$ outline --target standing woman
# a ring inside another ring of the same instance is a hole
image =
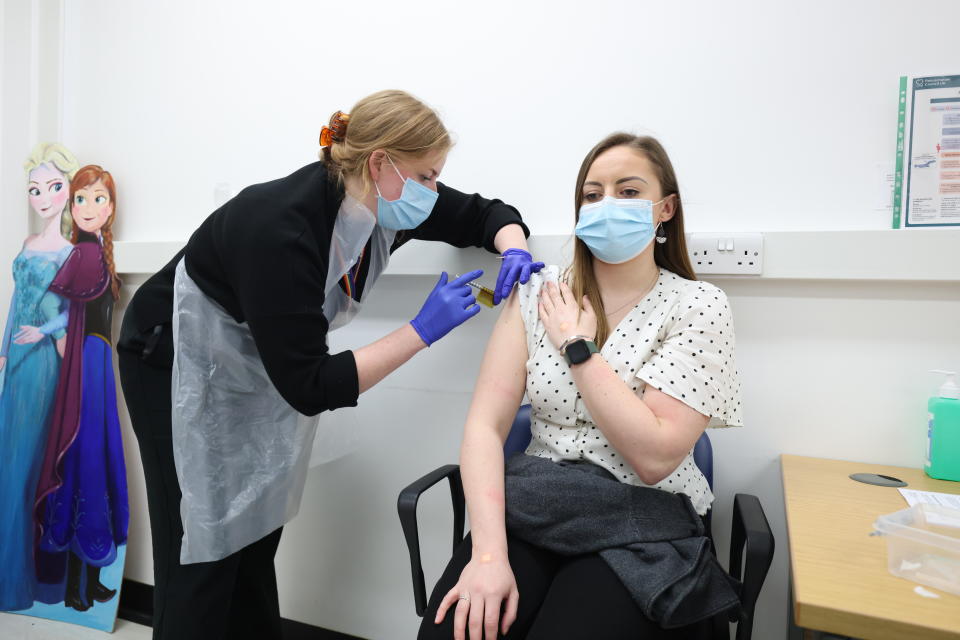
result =
[[[35,576],[33,556],[34,526],[32,514],[35,491],[44,451],[60,364],[56,341],[64,337],[67,317],[62,299],[47,289],[73,248],[61,233],[62,214],[68,210],[69,181],[79,166],[72,153],[59,144],[41,143],[35,147],[25,165],[28,178],[28,196],[31,207],[43,220],[43,231],[27,238],[22,249],[13,262],[14,292],[0,348],[0,450],[4,458],[0,466],[0,611],[31,608],[34,601]]]
[[[352,351],[329,354],[326,333],[352,320],[394,251],[410,239],[443,241],[458,247],[480,246],[503,255],[496,302],[540,267],[525,249],[527,230],[515,209],[498,201],[462,193],[437,182],[451,144],[449,134],[433,110],[403,91],[382,91],[362,99],[348,115],[337,111],[321,135],[324,157],[284,178],[249,187],[208,217],[177,256],[138,290],[125,315],[118,349],[123,389],[140,447],[146,477],[155,565],[154,638],[279,638],[280,618],[273,561],[283,525],[298,512],[316,421],[306,417],[357,403],[358,395],[479,311],[466,283],[482,274],[478,270],[449,282],[444,272],[414,319],[380,340]]]

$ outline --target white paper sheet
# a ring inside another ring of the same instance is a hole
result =
[[[931,504],[954,510],[957,514],[957,518],[941,516],[937,513],[927,513],[927,523],[960,528],[960,495],[915,490],[900,488],[898,490],[911,507],[917,504]]]

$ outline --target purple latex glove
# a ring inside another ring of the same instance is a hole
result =
[[[513,287],[518,281],[522,284],[527,283],[532,273],[536,273],[545,267],[544,262],[533,262],[531,254],[521,249],[511,248],[502,253],[502,264],[494,291],[494,305],[498,305],[501,301],[509,296]]]
[[[448,275],[443,271],[439,280],[427,298],[420,311],[410,324],[428,346],[441,338],[454,328],[479,313],[480,309],[470,287],[466,284],[482,276],[483,270],[476,270],[463,275],[448,283]]]

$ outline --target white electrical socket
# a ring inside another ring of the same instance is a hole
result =
[[[712,233],[691,233],[686,236],[687,249],[695,274],[752,275],[762,275],[763,249],[763,235],[759,233],[740,233],[734,234]]]

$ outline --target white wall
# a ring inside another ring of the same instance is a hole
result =
[[[877,211],[878,164],[893,161],[898,76],[905,72],[956,72],[948,63],[960,59],[960,46],[949,30],[959,11],[951,0],[909,3],[886,0],[766,2],[762,0],[723,2],[578,1],[465,3],[373,1],[338,3],[173,0],[169,2],[87,0],[66,6],[64,139],[77,153],[100,162],[116,173],[122,199],[117,235],[128,240],[181,239],[211,209],[215,183],[228,181],[235,188],[283,175],[316,158],[318,132],[331,113],[380,88],[405,87],[438,108],[459,140],[442,178],[452,185],[501,197],[517,205],[539,233],[566,233],[571,227],[570,191],[581,157],[600,137],[617,128],[650,131],[661,137],[674,159],[688,206],[689,229],[786,230],[889,227],[889,215]]]
[[[114,172],[120,187],[118,238],[131,241],[183,240],[212,207],[214,184],[228,181],[235,188],[285,174],[316,157],[316,135],[330,113],[381,87],[405,87],[437,107],[459,139],[443,177],[449,184],[515,202],[537,234],[566,233],[571,227],[570,192],[581,157],[594,142],[612,129],[651,131],[662,138],[674,159],[688,206],[688,231],[880,229],[890,224],[878,204],[878,166],[892,160],[896,77],[911,72],[956,72],[960,43],[947,32],[960,15],[954,2],[771,2],[693,3],[614,2],[486,3],[465,7],[445,3],[349,2],[332,16],[327,2],[111,2],[90,0],[65,5],[63,42],[62,139],[83,161],[99,162]],[[936,383],[925,370],[960,363],[960,296],[954,283],[718,280],[731,296],[736,322],[747,427],[713,434],[717,457],[717,533],[724,550],[732,495],[739,490],[759,494],[777,534],[778,552],[760,603],[755,638],[782,638],[786,619],[786,541],[777,455],[786,452],[917,466],[920,460],[925,399]],[[284,616],[370,638],[412,637],[415,627],[405,551],[394,508],[399,488],[437,464],[455,460],[463,417],[493,315],[485,311],[364,396],[361,407],[332,414],[359,426],[360,451],[312,471],[300,516],[286,529],[277,562]],[[46,3],[8,0],[3,4],[0,97],[3,249],[7,257],[27,229],[19,163],[39,137],[41,105],[23,103],[23,11]],[[386,276],[356,323],[330,336],[334,349],[364,344],[413,317],[432,281],[424,277]],[[142,482],[131,435],[128,444],[133,518],[127,576],[144,582],[153,581]],[[443,488],[424,499],[422,523],[429,582],[438,576],[449,539]]]
[[[129,419],[125,399],[122,392],[118,392],[117,396],[127,474],[130,514],[127,549],[125,558],[124,577],[146,584],[153,584],[153,561],[144,475],[136,438]],[[135,292],[137,287],[147,278],[143,275],[122,274],[123,284],[121,291],[121,298],[115,306],[113,320],[113,336],[119,336],[123,315],[130,298]],[[120,380],[118,364],[114,357],[114,372],[119,391]]]
[[[29,128],[24,126],[25,121],[29,123],[31,110],[29,65],[25,65],[24,51],[30,52],[30,8],[22,3],[4,2],[0,7],[0,89],[0,229],[0,254],[5,272],[0,277],[0,317],[4,323],[13,288],[9,266],[27,234],[28,210],[22,164],[26,154],[21,151],[29,145]]]
[[[62,11],[61,0],[4,0],[0,5],[0,126],[0,244],[0,256],[5,264],[15,256],[29,232],[40,230],[40,219],[29,209],[26,196],[26,180],[23,170],[23,163],[35,143],[42,140],[56,140],[60,135],[61,45]],[[6,274],[0,275],[0,313],[5,321],[8,301],[13,289],[13,283],[8,270]]]

